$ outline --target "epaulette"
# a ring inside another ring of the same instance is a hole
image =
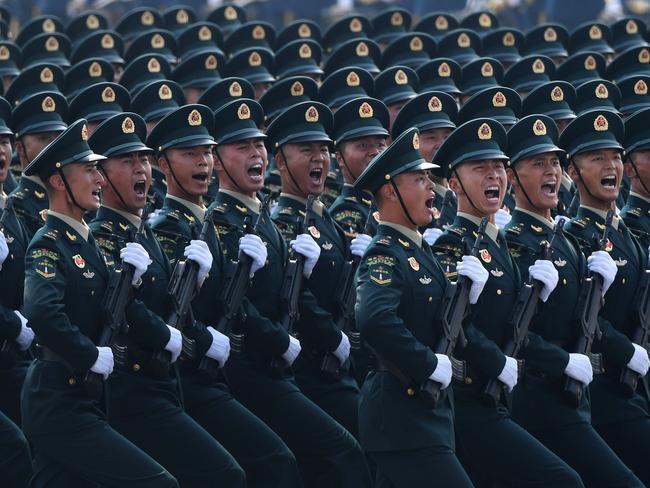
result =
[[[216,213],[221,214],[225,214],[227,210],[228,204],[226,203],[221,203],[213,208],[213,212]]]
[[[507,233],[515,235],[519,235],[522,232],[524,225],[523,223],[519,223],[511,226],[509,226],[505,229]]]
[[[642,213],[642,209],[638,207],[634,207],[636,208],[631,208],[626,211],[626,215],[631,215],[636,217],[640,217]]]
[[[177,221],[180,220],[179,210],[174,209],[165,214],[165,216]]]
[[[390,246],[392,242],[392,236],[390,236],[386,235],[388,236],[383,236],[381,237],[376,241],[375,242],[377,245]]]
[[[467,230],[466,228],[462,227],[452,226],[448,226],[446,230],[461,237],[462,237],[466,234]]]
[[[12,198],[16,198],[20,200],[22,200],[26,197],[25,196],[24,190],[21,189],[12,193]]]
[[[281,215],[294,215],[295,211],[294,211],[293,207],[289,206],[290,207],[283,207],[283,208],[279,210],[278,214]]]
[[[588,222],[588,219],[586,218],[575,218],[571,220],[571,223],[581,228],[585,228]]]
[[[44,236],[42,237],[48,238],[54,241],[57,241],[59,237],[59,231],[56,229],[50,229],[42,235]]]
[[[113,231],[113,222],[108,221],[104,221],[100,226],[100,228],[105,230],[110,233]]]

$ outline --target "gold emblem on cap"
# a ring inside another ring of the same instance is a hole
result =
[[[478,129],[478,138],[481,140],[490,140],[492,137],[492,130],[489,124],[485,123],[482,123],[480,127]]]
[[[305,43],[300,46],[299,51],[299,57],[303,59],[307,59],[312,57],[312,51],[309,45]]]
[[[557,40],[557,33],[553,27],[549,27],[545,29],[544,34],[544,40],[547,42],[556,42]]]
[[[57,51],[59,48],[59,43],[57,39],[53,36],[49,36],[51,37],[48,37],[45,43],[45,47],[46,51],[51,52]]]
[[[114,41],[113,37],[109,34],[104,34],[101,39],[100,44],[103,49],[113,49],[114,47]]]
[[[412,142],[413,149],[418,150],[420,149],[420,145],[418,131],[414,132]]]
[[[157,59],[152,57],[153,58],[150,58],[147,64],[147,68],[150,73],[156,73],[160,72],[161,68],[159,61]]]
[[[301,82],[297,81],[292,84],[290,91],[291,96],[297,97],[298,96],[302,96],[304,93],[304,87]]]
[[[319,118],[319,114],[317,109],[314,106],[310,106],[305,113],[305,121],[313,123],[318,122]]]
[[[311,34],[311,29],[308,24],[302,23],[298,28],[298,33],[299,37],[303,38],[307,38],[311,37],[312,33]]]
[[[636,22],[631,19],[627,21],[626,26],[626,30],[627,34],[633,35],[638,33],[638,26]]]
[[[597,98],[602,99],[607,99],[609,95],[607,87],[603,84],[599,83],[595,89],[595,94]]]
[[[485,62],[481,67],[481,75],[484,77],[490,77],[494,76],[494,72],[493,67],[490,62]]]
[[[229,6],[225,8],[224,13],[224,18],[231,21],[237,19],[238,17],[236,9],[231,6]]]
[[[539,119],[536,119],[534,123],[532,128],[533,132],[536,136],[540,136],[547,135],[547,129],[543,121]]]
[[[260,55],[257,51],[253,51],[249,56],[249,65],[253,67],[260,66],[262,63],[262,59]]]
[[[0,60],[2,60],[2,61],[10,59],[10,50],[5,46],[0,46]]]
[[[86,19],[86,24],[87,28],[91,29],[95,29],[99,28],[100,23],[98,18],[95,14],[90,14]]]
[[[470,47],[471,42],[469,36],[465,33],[464,32],[458,35],[457,42],[458,46],[462,48],[466,48]]]
[[[410,50],[414,52],[418,52],[423,50],[423,44],[422,39],[418,36],[414,36],[411,40],[409,44],[409,46]]]
[[[53,73],[51,69],[47,67],[46,67],[41,70],[40,74],[40,78],[41,82],[46,83],[50,83],[53,81],[54,77]]]
[[[201,41],[208,41],[212,39],[212,33],[208,26],[202,26],[198,31],[198,39]]]
[[[402,26],[403,24],[403,17],[401,13],[399,12],[394,12],[391,16],[390,21],[391,25],[396,27],[398,26]]]
[[[374,111],[371,105],[367,102],[363,102],[360,106],[358,111],[360,118],[370,118],[374,116]]]
[[[492,25],[492,20],[490,16],[486,13],[481,13],[478,20],[480,26],[486,28],[490,28]]]
[[[648,49],[644,48],[640,50],[638,57],[639,62],[643,64],[646,64],[650,62],[650,52]]]
[[[102,101],[106,103],[110,103],[115,101],[116,97],[114,90],[110,87],[106,87],[102,92],[101,95]]]
[[[543,62],[540,58],[536,58],[538,59],[535,59],[532,65],[532,69],[533,73],[537,74],[541,74],[545,73],[545,66]]]
[[[152,36],[150,43],[151,43],[152,48],[157,49],[161,49],[165,47],[165,41],[162,35],[161,35],[157,33],[156,34]]]
[[[438,70],[438,75],[441,77],[450,77],[451,73],[451,69],[448,63],[447,62],[443,62],[439,65]]]
[[[634,93],[637,95],[646,95],[648,92],[648,87],[644,80],[639,80],[635,83],[634,88]]]
[[[102,74],[102,68],[101,66],[98,62],[94,61],[90,64],[88,71],[90,77],[100,77]]]
[[[141,18],[141,24],[145,26],[149,26],[153,25],[154,21],[154,17],[151,11],[147,10],[142,13]]]
[[[44,112],[54,112],[56,109],[56,104],[54,100],[51,96],[46,96],[43,100],[41,105],[43,113]]]
[[[564,100],[564,93],[561,87],[560,86],[556,86],[552,89],[551,94],[551,100],[554,102],[559,102]]]
[[[438,16],[435,20],[435,28],[438,30],[443,30],[441,31],[447,30],[449,26],[448,21],[446,17],[441,15],[442,16]]]
[[[202,117],[199,111],[195,109],[194,109],[189,113],[188,118],[188,124],[191,126],[198,126],[202,124]]]
[[[230,96],[234,97],[238,97],[242,96],[242,88],[239,82],[235,81],[230,84],[229,88],[229,92]]]
[[[55,32],[56,28],[55,24],[52,19],[48,19],[43,20],[42,27],[42,31],[48,33],[50,33]]]
[[[349,27],[350,32],[357,33],[362,31],[363,25],[362,27],[362,22],[356,17],[350,20]]]
[[[435,96],[432,96],[429,100],[427,106],[429,111],[432,112],[438,112],[442,111],[442,104],[439,98]]]
[[[185,24],[189,22],[189,17],[188,12],[184,9],[179,9],[176,14],[176,20],[178,24]]]
[[[600,114],[594,119],[594,129],[597,131],[607,131],[608,129],[608,121],[607,119],[604,115]]]
[[[239,106],[239,107],[237,111],[238,118],[241,120],[245,120],[250,119],[251,115],[251,113],[250,109],[247,104],[243,103]]]
[[[595,70],[597,66],[597,64],[595,58],[591,55],[590,55],[585,58],[584,65],[585,69],[590,70]]]
[[[133,121],[130,117],[126,117],[121,124],[122,132],[126,134],[134,133],[135,131],[135,125]]]
[[[353,87],[359,86],[360,82],[360,79],[356,72],[352,71],[347,75],[346,80],[346,82],[348,86]]]
[[[165,84],[162,84],[159,89],[158,91],[158,95],[160,100],[168,100],[172,98],[172,92],[169,86]]]
[[[589,30],[589,38],[593,40],[598,40],[602,38],[602,32],[599,26],[593,24]]]
[[[366,43],[364,42],[359,42],[356,48],[356,52],[357,56],[361,57],[365,57],[369,55],[369,49]]]
[[[213,70],[217,69],[218,63],[217,59],[215,55],[210,54],[210,55],[206,57],[204,65],[207,70]]]
[[[85,124],[83,124],[81,130],[81,138],[83,141],[87,141],[89,137],[87,125]]]
[[[394,79],[396,84],[399,85],[404,85],[408,84],[408,77],[404,71],[400,69],[398,69],[395,74]]]
[[[253,28],[252,33],[252,38],[256,40],[261,40],[265,38],[266,37],[266,33],[264,28],[260,25],[257,25]]]
[[[500,91],[499,91],[497,92],[496,92],[492,99],[492,101],[493,107],[500,108],[505,107],[507,104],[507,99],[505,95]]]
[[[503,46],[508,47],[513,47],[515,44],[515,37],[513,33],[509,31],[504,34],[502,38],[502,42]]]

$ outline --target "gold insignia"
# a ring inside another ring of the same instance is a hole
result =
[[[242,95],[242,88],[238,81],[233,81],[229,87],[229,92],[230,96],[235,97],[241,97]]]
[[[192,215],[188,214],[184,212],[183,213],[184,217],[191,223],[193,223],[195,221],[195,217]]]
[[[536,232],[539,233],[543,232],[544,229],[540,226],[536,226],[531,224],[531,229]]]
[[[608,121],[607,119],[604,115],[600,114],[594,119],[594,123],[593,125],[595,130],[598,131],[607,131],[608,129]]]
[[[10,53],[9,49],[5,46],[0,46],[0,60],[2,60],[2,61],[10,59]]]
[[[420,145],[418,132],[415,132],[413,136],[412,143],[413,149],[418,150],[420,149]]]
[[[110,103],[115,102],[116,96],[114,91],[111,87],[107,87],[102,91],[101,95],[102,101],[106,103]]]
[[[545,73],[545,66],[542,60],[538,58],[533,62],[532,67],[532,69],[533,73],[537,74],[541,74]]]
[[[481,13],[478,20],[480,26],[486,28],[490,28],[492,25],[492,20],[490,16],[486,13]]]
[[[430,278],[425,275],[421,277],[420,276],[419,281],[420,283],[426,285],[430,284],[432,280],[432,278]]]
[[[308,230],[312,237],[316,239],[320,238],[321,234],[319,230],[314,226],[310,226],[308,229]]]
[[[89,137],[88,129],[86,124],[83,124],[81,130],[81,138],[83,141],[87,141]]]
[[[632,35],[637,34],[638,32],[638,26],[636,22],[631,19],[627,21],[626,26],[626,30],[627,34]]]
[[[442,104],[439,98],[435,96],[432,96],[429,100],[427,106],[430,112],[438,112],[442,111]]]
[[[241,120],[245,120],[250,119],[251,115],[250,109],[247,104],[243,103],[239,106],[239,107],[237,111],[238,118]]]
[[[484,62],[481,68],[481,75],[484,77],[490,77],[494,76],[493,66],[488,62]]]
[[[142,13],[141,18],[141,24],[145,26],[149,26],[153,25],[154,21],[154,17],[152,13],[152,12],[147,10]]]
[[[262,63],[262,59],[260,55],[257,51],[253,51],[249,56],[249,65],[253,67],[260,66]]]
[[[210,41],[212,38],[212,33],[208,26],[202,26],[198,31],[197,35],[199,40],[202,41]]]
[[[45,279],[53,279],[56,275],[56,265],[50,259],[46,258],[42,258],[36,263],[35,272],[41,276]]]
[[[189,22],[189,17],[188,12],[184,9],[179,9],[176,14],[176,20],[178,24],[185,24]]]
[[[603,84],[602,83],[596,86],[595,93],[596,97],[600,99],[607,99],[609,95],[607,87]]]
[[[553,262],[556,267],[560,267],[560,268],[565,266],[566,264],[566,260],[560,259],[556,259],[558,260],[554,260]]]
[[[93,14],[90,14],[86,19],[86,25],[88,29],[92,29],[93,30],[99,28],[100,23],[98,17]]]
[[[160,72],[161,68],[159,61],[155,58],[151,57],[147,64],[147,68],[150,73],[156,73]]]
[[[40,78],[41,82],[45,83],[49,83],[53,82],[54,76],[52,71],[50,68],[46,67],[41,70],[40,74]]]
[[[88,71],[90,77],[100,77],[102,74],[102,70],[101,65],[97,62],[92,62],[89,67]]]
[[[495,277],[498,278],[503,276],[504,272],[498,269],[492,269],[494,270],[490,270],[490,274]]]
[[[412,256],[408,258],[408,261],[411,268],[415,271],[419,271],[420,267],[420,265],[418,261],[417,261],[415,257]]]
[[[645,80],[639,80],[635,83],[634,88],[634,93],[637,95],[645,95],[648,93],[648,89],[647,84],[643,81]]]
[[[121,124],[122,132],[126,134],[134,133],[135,131],[135,125],[133,121],[130,117],[126,117]]]
[[[564,94],[562,88],[558,86],[555,86],[551,92],[551,100],[554,102],[559,102],[564,100]]]
[[[359,86],[360,82],[360,79],[356,72],[352,71],[347,75],[346,80],[346,82],[348,86],[352,87]]]
[[[396,84],[399,85],[404,85],[408,84],[408,78],[406,74],[403,70],[399,69],[398,69],[395,74],[394,79]]]
[[[398,237],[398,241],[403,247],[408,248],[410,248],[410,243],[407,241],[403,240],[399,238]]]
[[[459,35],[457,39],[457,43],[460,48],[466,48],[470,47],[471,42],[469,36],[465,33],[464,32]]]
[[[369,49],[366,43],[364,42],[359,42],[356,48],[356,52],[357,56],[362,57],[367,57],[369,54]]]
[[[324,242],[321,247],[325,250],[328,251],[332,249],[333,248],[333,244],[332,243],[328,241],[329,242]]]
[[[48,18],[43,21],[42,26],[42,31],[46,33],[50,33],[55,32],[56,28],[55,24],[52,20]]]
[[[503,46],[508,47],[513,47],[515,44],[515,38],[512,32],[508,32],[504,34],[502,38],[502,42]]]
[[[549,27],[545,29],[544,34],[544,40],[547,42],[556,42],[557,40],[557,33],[554,28],[550,27]]]
[[[302,23],[298,28],[298,33],[299,37],[303,38],[307,38],[311,37],[312,33],[311,34],[311,29],[308,24],[307,24]]]
[[[584,62],[584,66],[586,70],[595,70],[597,66],[596,60],[592,55],[588,55],[590,56],[587,56]]]
[[[498,91],[493,97],[492,101],[493,107],[500,108],[504,108],[507,104],[507,100],[505,96],[502,92]]]
[[[46,96],[43,100],[41,105],[43,113],[44,112],[54,112],[56,109],[56,104],[54,100],[51,96]]]
[[[414,36],[410,41],[409,46],[411,51],[416,52],[422,51],[423,49],[423,44],[422,39],[418,36]]]
[[[202,117],[199,111],[195,109],[194,109],[189,113],[188,118],[188,124],[191,126],[198,126],[202,124]]]
[[[104,34],[101,39],[100,44],[103,49],[113,49],[115,44],[114,41],[113,37],[109,34]]]
[[[350,20],[349,27],[350,32],[356,33],[361,32],[363,27],[362,22],[356,17]]]
[[[83,275],[85,278],[90,279],[94,277],[95,275],[95,273],[89,270],[88,270],[84,272]]]
[[[291,96],[296,97],[303,96],[304,92],[304,87],[301,82],[297,81],[295,82],[294,82],[290,88],[290,92]]]
[[[596,25],[592,25],[590,29],[589,30],[589,38],[593,40],[598,40],[602,38],[602,32],[600,28]]]
[[[444,62],[439,65],[438,70],[438,75],[441,77],[450,77],[451,73],[450,65],[446,62]]]
[[[615,260],[614,261],[617,267],[622,267],[627,265],[628,261],[624,259],[620,258],[619,258]]]
[[[492,137],[492,130],[488,123],[482,123],[478,130],[478,136],[480,140],[490,140]]]
[[[443,16],[438,16],[435,20],[435,26],[437,30],[447,30],[449,26],[447,18]]]
[[[212,55],[210,55],[206,57],[204,65],[207,70],[213,70],[217,69],[218,63],[216,56],[211,54]]]
[[[404,25],[403,24],[403,17],[401,13],[399,12],[394,12],[391,16],[390,21],[391,25],[396,27]]]
[[[58,50],[59,48],[59,43],[57,39],[55,37],[51,36],[46,40],[45,47],[46,51],[50,52],[54,52]]]
[[[161,49],[165,47],[165,41],[162,35],[161,35],[157,33],[152,36],[152,37],[150,42],[153,49]]]
[[[363,102],[360,106],[358,111],[360,118],[370,118],[374,116],[374,111],[371,105],[367,102]]]
[[[46,194],[45,192],[41,192],[37,190],[35,190],[34,193],[37,198],[42,200],[43,199],[45,198]],[[46,216],[47,216],[47,211],[43,214]],[[45,220],[44,218],[43,220]]]
[[[319,118],[319,114],[317,109],[313,106],[310,106],[305,113],[305,120],[308,122],[313,123],[318,122]]]
[[[639,62],[643,64],[648,64],[650,61],[650,52],[648,49],[644,48],[640,50],[638,57]]]
[[[236,9],[231,6],[229,6],[225,8],[224,12],[224,16],[226,20],[236,20],[238,17]]]
[[[257,25],[253,28],[252,33],[252,38],[256,40],[261,40],[265,38],[266,37],[266,33],[264,28],[260,25]]]
[[[540,136],[547,135],[547,129],[543,121],[539,119],[536,119],[533,125],[533,132],[536,136]]]
[[[479,251],[479,254],[482,260],[486,263],[490,263],[492,260],[492,259],[491,255],[487,249],[483,249]]]
[[[158,91],[158,95],[160,100],[168,100],[172,98],[172,92],[169,86],[165,84],[162,84],[159,89]]]
[[[67,236],[70,241],[75,241],[77,240],[77,236],[76,235],[71,233],[67,231],[65,231],[66,236]],[[75,257],[77,256],[73,256],[73,260]]]
[[[302,59],[307,59],[312,57],[312,51],[309,45],[305,43],[300,46],[299,51],[299,57]]]
[[[605,251],[607,252],[611,252],[613,249],[613,243],[608,239],[606,244],[605,247]]]
[[[242,205],[235,204],[235,207],[242,213],[247,213],[247,207],[245,206],[240,206]]]

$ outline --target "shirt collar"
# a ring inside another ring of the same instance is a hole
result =
[[[417,230],[413,230],[406,227],[400,224],[394,223],[393,222],[380,220],[378,225],[384,225],[393,229],[399,232],[415,243],[418,247],[422,248],[422,236]]]
[[[45,189],[45,186],[41,178],[37,176],[33,175],[27,175],[23,173],[22,172],[21,178],[24,178],[35,183]]]
[[[554,225],[554,222],[548,220],[540,215],[526,209],[524,209],[520,207],[516,207],[515,210],[521,212],[530,216],[534,218],[544,225],[545,226],[551,229],[553,229]]]
[[[236,199],[242,203],[250,210],[256,214],[259,214],[261,202],[256,198],[251,198],[244,194],[226,189],[219,189],[219,191]]]
[[[0,209],[5,209],[6,207],[7,195],[3,192],[1,193],[0,194]]]
[[[434,192],[440,196],[444,198],[447,192],[447,191],[451,191],[446,187],[437,183],[434,183]]]
[[[488,237],[496,243],[498,244],[497,240],[499,232],[499,228],[495,224],[488,222],[485,232]],[[466,219],[474,223],[475,225],[480,226],[481,220],[483,219],[467,213],[461,212],[457,212],[458,216]]]
[[[203,221],[205,217],[206,207],[197,205],[185,199],[168,194],[167,197],[181,204],[190,210],[192,213],[199,221]]]
[[[53,216],[61,220],[69,226],[79,234],[84,240],[88,241],[90,229],[83,220],[81,222],[69,216],[52,210],[47,211],[48,216]]]
[[[133,225],[137,228],[139,228],[141,222],[141,218],[137,216],[130,213],[119,210],[108,206],[104,205],[104,207],[114,212],[123,217],[127,220]]]
[[[312,209],[320,218],[323,214],[324,205],[319,199],[315,199]],[[300,202],[305,207],[307,203],[307,199],[288,193],[282,192],[279,196],[289,198]]]

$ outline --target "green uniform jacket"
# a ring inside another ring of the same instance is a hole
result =
[[[17,187],[11,194],[14,198],[14,207],[16,214],[24,226],[28,236],[33,237],[37,230],[44,224],[45,218],[45,211],[49,205],[46,191],[44,187],[26,177],[22,177]]]
[[[603,354],[603,365],[606,372],[595,377],[590,387],[592,396],[592,416],[594,425],[620,422],[641,417],[647,417],[650,413],[647,400],[639,394],[641,389],[632,398],[626,398],[618,384],[621,371],[635,352],[629,337],[633,334],[632,316],[637,287],[647,261],[647,251],[643,249],[622,220],[619,220],[618,230],[610,232],[609,252],[619,268],[615,280],[606,293],[604,306],[601,312],[602,339],[594,345],[594,350]],[[594,250],[594,237],[600,238],[603,232],[605,219],[596,213],[584,207],[580,207],[577,216],[564,227],[577,238],[585,255],[591,254]],[[644,387],[647,388],[647,383],[643,381]]]
[[[165,198],[167,191],[167,184],[164,173],[156,166],[152,165],[152,183],[148,195],[148,201],[152,201],[155,199],[157,202],[156,208],[160,208]]]
[[[447,282],[443,271],[434,258],[428,245],[423,241],[421,247],[397,230],[385,225],[380,225],[360,264],[357,276],[356,320],[364,342],[373,348],[381,358],[392,363],[415,384],[419,384],[428,378],[438,365],[433,350],[442,333],[438,317]],[[453,408],[450,388],[443,390],[439,404],[435,409],[428,409],[417,397],[407,395],[407,387],[389,372],[371,371],[363,385],[359,413],[361,443],[366,451],[401,451],[433,446],[454,448]]]
[[[362,233],[372,207],[372,200],[371,195],[365,192],[355,190],[353,186],[345,183],[340,194],[329,208],[329,213],[334,220],[344,231],[349,240],[355,237],[358,233]],[[378,214],[374,211],[370,221],[370,235],[375,235],[378,222]]]
[[[647,250],[650,245],[650,202],[634,194],[630,194],[628,198],[627,203],[622,209],[620,215],[628,227],[638,240],[641,245]]]

